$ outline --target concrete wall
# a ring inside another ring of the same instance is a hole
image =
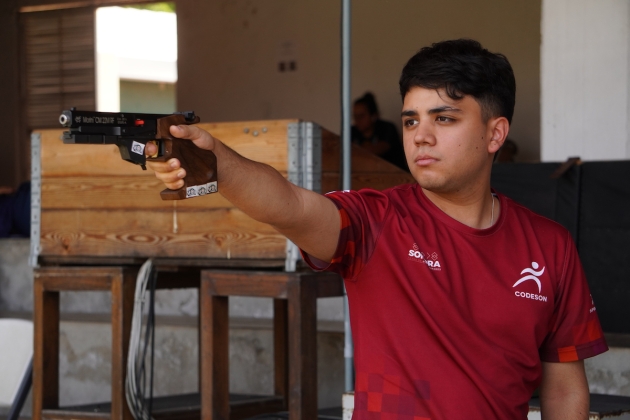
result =
[[[178,109],[195,109],[204,121],[298,118],[313,120],[335,132],[340,132],[340,2],[336,0],[288,2],[282,0],[213,2],[202,0],[188,0],[177,3],[178,29]],[[511,60],[517,79],[517,104],[511,136],[520,146],[519,161],[537,160],[539,156],[539,102],[540,2],[527,0],[505,2],[493,0],[468,1],[464,0],[401,0],[394,2],[364,0],[353,2],[352,39],[352,96],[357,97],[367,90],[374,92],[380,105],[382,116],[399,124],[401,102],[398,90],[398,77],[407,59],[423,46],[445,39],[464,37],[475,38],[491,50],[504,53]],[[279,72],[277,63],[288,58],[296,61],[296,71]]]
[[[541,106],[541,158],[545,161],[561,161],[576,155],[585,160],[611,160],[626,159],[630,157],[630,134],[628,125],[630,110],[628,102],[630,89],[629,55],[630,41],[630,6],[628,2],[615,0],[542,0],[541,81],[542,85]]]

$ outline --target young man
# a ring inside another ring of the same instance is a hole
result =
[[[341,273],[348,291],[355,348],[356,381],[354,419],[526,419],[529,398],[539,385],[544,419],[587,419],[590,398],[582,360],[607,350],[577,253],[568,231],[490,189],[490,174],[493,157],[506,139],[514,107],[515,85],[512,69],[504,56],[488,52],[473,40],[445,41],[423,49],[408,61],[400,79],[403,139],[407,162],[417,184],[400,186],[381,192],[371,190],[336,192],[323,196],[295,187],[269,166],[242,158],[206,132],[194,126],[171,127],[172,135],[193,140],[198,147],[214,151],[217,156],[220,192],[253,218],[270,224],[301,247],[306,261],[314,267]],[[177,161],[148,164],[169,189],[181,188],[184,171]]]

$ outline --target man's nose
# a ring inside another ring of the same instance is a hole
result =
[[[435,134],[433,128],[430,124],[419,122],[414,133],[414,143],[418,145],[425,144],[431,145],[435,144],[436,139]]]

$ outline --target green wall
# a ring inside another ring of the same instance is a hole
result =
[[[147,82],[120,80],[120,112],[166,113],[168,114],[182,110],[176,110],[176,85],[171,83]]]

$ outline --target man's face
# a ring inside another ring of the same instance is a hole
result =
[[[404,146],[407,162],[414,178],[424,189],[437,193],[449,194],[466,192],[464,190],[489,182],[489,175],[492,162],[492,153],[498,150],[503,139],[491,141],[499,137],[495,131],[496,118],[490,118],[487,122],[483,121],[480,106],[472,96],[465,96],[460,100],[451,100],[443,90],[437,90],[415,87],[408,92],[404,99],[402,114],[402,129]]]

